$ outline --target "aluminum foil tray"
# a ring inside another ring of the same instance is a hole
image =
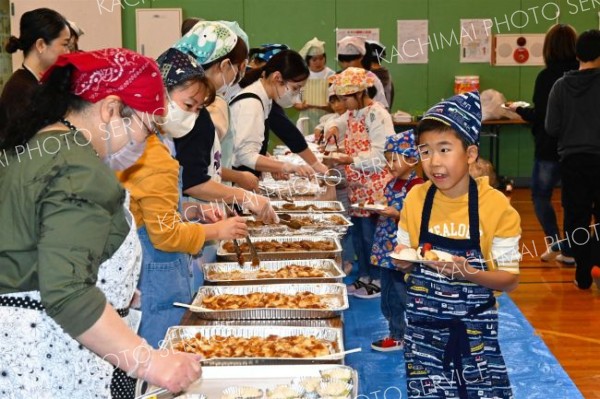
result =
[[[319,213],[336,213],[345,212],[345,209],[342,203],[338,201],[294,201],[293,204],[299,207],[310,205],[320,208],[332,208],[333,210],[326,211],[320,210],[290,210],[282,209],[283,205],[287,204],[290,205],[290,202],[282,201],[271,201],[271,206],[279,208],[279,210],[275,209],[277,213]]]
[[[170,396],[182,399],[200,398],[213,399],[220,399],[223,390],[233,386],[247,386],[259,388],[264,392],[277,385],[289,384],[299,378],[306,377],[320,377],[322,371],[334,368],[344,368],[350,370],[351,378],[350,382],[353,387],[351,397],[355,399],[358,395],[358,376],[357,371],[347,366],[320,364],[312,365],[289,365],[285,367],[271,365],[263,366],[234,366],[212,367],[203,367],[202,378],[192,384],[182,396]],[[163,398],[163,396],[149,396],[156,388],[139,379],[135,393],[137,399]]]
[[[296,219],[307,218],[311,219],[312,225],[304,226],[300,229],[292,229],[283,224],[276,224],[257,227],[250,227],[249,232],[252,237],[271,236],[280,234],[291,235],[302,235],[313,234],[317,231],[320,236],[341,236],[345,234],[353,223],[341,214],[325,213],[291,213],[290,215],[292,220]],[[334,216],[340,218],[344,224],[334,224],[328,221]],[[249,218],[250,221],[255,218]]]
[[[343,333],[341,328],[308,327],[292,326],[177,326],[169,328],[161,347],[174,351],[174,345],[184,339],[193,338],[198,332],[206,337],[218,336],[227,337],[232,336],[249,338],[254,336],[265,337],[276,335],[281,337],[302,335],[311,336],[331,342],[332,351],[330,355],[326,357],[302,358],[286,358],[268,357],[260,358],[256,357],[217,359],[204,361],[203,366],[235,366],[268,365],[306,364],[317,363],[343,363],[344,355]]]
[[[342,284],[275,284],[271,285],[249,285],[227,286],[204,286],[199,288],[198,292],[189,310],[198,313],[201,318],[216,320],[264,320],[273,319],[277,320],[284,319],[320,319],[336,317],[340,315],[342,311],[349,308],[346,286]],[[256,292],[263,293],[280,293],[290,295],[307,292],[326,297],[327,309],[304,309],[282,308],[255,308],[228,310],[212,310],[204,307],[202,303],[205,298],[216,295],[245,295]]]
[[[256,242],[269,241],[273,240],[281,242],[318,241],[328,241],[334,243],[334,250],[330,251],[300,251],[292,252],[257,252],[261,261],[274,260],[307,259],[335,259],[342,251],[340,240],[336,237],[310,236],[292,236],[288,237],[274,236],[266,237],[255,238],[251,241]],[[236,262],[237,258],[235,253],[229,253],[222,246],[228,241],[221,241],[217,252],[217,256],[221,261]],[[246,259],[250,260],[250,252],[244,254]]]
[[[237,262],[221,263],[208,263],[202,265],[205,284],[212,285],[237,285],[242,284],[246,285],[259,284],[304,283],[341,283],[346,274],[340,268],[335,261],[328,259],[317,259],[313,260],[293,260],[271,261],[261,262],[259,268],[252,267],[249,261],[241,268]],[[257,278],[257,270],[260,268],[270,271],[276,271],[288,265],[295,265],[315,268],[321,270],[325,273],[324,277],[275,278]],[[243,279],[237,280],[227,280],[214,275],[216,273],[230,272],[232,271],[240,271],[243,275]]]

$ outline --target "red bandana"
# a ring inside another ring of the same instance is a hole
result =
[[[93,104],[111,95],[116,95],[128,106],[137,110],[163,116],[165,111],[164,88],[160,72],[155,61],[130,50],[119,48],[110,48],[94,51],[73,53],[61,55],[53,66],[48,69],[42,78],[42,83],[46,80],[55,68],[70,65],[74,66],[75,70],[72,79],[72,93]]]

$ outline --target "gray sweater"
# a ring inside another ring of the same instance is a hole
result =
[[[558,151],[561,161],[570,155],[581,154],[591,154],[600,156],[600,69],[586,69],[566,73],[564,77],[558,80],[553,87],[550,93],[545,124],[546,130],[549,135],[558,138]]]

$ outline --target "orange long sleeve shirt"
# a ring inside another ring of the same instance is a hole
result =
[[[168,149],[155,134],[147,139],[146,149],[144,153],[133,166],[122,172],[117,172],[117,177],[131,195],[130,209],[134,216],[138,227],[146,226],[150,240],[156,249],[168,252],[182,252],[190,254],[198,254],[205,243],[205,231],[202,224],[183,221],[182,217],[178,211],[179,195],[179,164],[170,154]]]

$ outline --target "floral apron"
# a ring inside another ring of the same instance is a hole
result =
[[[407,277],[407,289],[408,293],[407,314],[408,323],[405,335],[405,357],[409,398],[436,399],[458,398],[463,399],[513,399],[507,372],[498,342],[498,316],[494,294],[491,289],[461,280],[452,280],[435,272],[426,266],[415,265],[414,270]],[[434,249],[442,250],[468,259],[471,266],[483,271],[487,270],[480,248],[478,193],[475,181],[470,178],[468,203],[469,209],[470,239],[452,239],[430,233],[428,229],[436,188],[432,185],[427,194],[422,215],[419,244],[430,243]]]
[[[350,165],[346,165],[345,169],[348,186],[348,196],[351,204],[363,202],[377,202],[383,200],[383,195],[384,189],[391,176],[387,170],[383,169],[371,172],[362,170],[359,165],[354,168]],[[361,152],[370,151],[371,147],[371,142],[366,122],[366,118],[370,106],[358,111],[351,111],[348,120],[348,128],[344,140],[344,145],[347,155],[355,157]],[[359,217],[370,217],[372,212],[351,208],[350,211],[350,216]]]
[[[0,318],[0,398],[42,399],[69,398],[111,398],[111,379],[115,367],[83,346],[69,335],[50,317],[46,313],[41,304],[39,290],[1,295]],[[134,294],[140,272],[141,256],[141,248],[136,231],[135,223],[126,203],[125,207],[130,229],[125,239],[113,256],[100,265],[96,284],[106,296],[107,300],[134,330],[140,315],[133,311],[129,312],[129,305]]]

